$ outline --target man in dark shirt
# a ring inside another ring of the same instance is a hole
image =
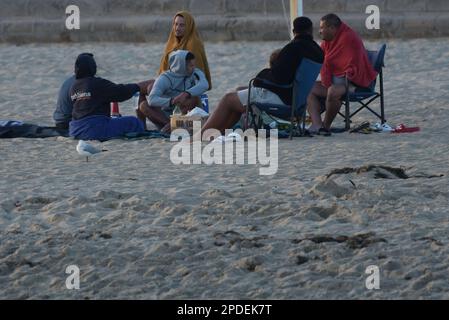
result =
[[[300,17],[295,19],[294,24],[294,34],[295,38],[280,51],[278,57],[274,60],[271,68],[262,70],[257,76],[258,77],[280,85],[287,85],[292,83],[295,77],[296,71],[303,58],[307,58],[318,63],[323,63],[324,55],[320,47],[313,39],[313,25],[311,20],[306,17]],[[241,116],[246,110],[246,106],[248,98],[248,89],[226,94],[219,103],[215,111],[208,120],[201,130],[203,132],[209,129],[216,129],[224,133],[225,130],[231,128],[240,120]],[[256,80],[251,91],[251,100],[262,103],[291,105],[292,101],[292,88],[288,89],[280,89],[276,87],[267,85]]]
[[[75,69],[76,79],[70,91],[71,98],[73,102],[72,122],[70,124],[70,135],[76,139],[87,140],[96,140],[105,141],[114,138],[123,136],[127,133],[139,133],[144,131],[143,124],[137,117],[129,117],[111,118],[110,106],[111,102],[122,102],[131,99],[135,93],[140,92],[146,94],[146,89],[149,83],[148,81],[137,84],[115,84],[109,81],[95,76],[97,68],[93,55],[88,55],[84,54],[79,56],[75,65]]]
[[[59,91],[58,97],[55,110],[53,116],[55,123],[56,128],[60,130],[69,130],[69,124],[72,119],[73,105],[73,101],[71,100],[70,91],[76,79],[75,73],[73,75],[66,79],[63,83]],[[78,56],[80,57],[84,55],[93,56],[91,53],[83,53]]]

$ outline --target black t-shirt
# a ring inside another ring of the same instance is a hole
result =
[[[272,68],[263,70],[256,76],[259,78],[264,79],[279,85],[288,85],[293,83],[297,69],[304,57],[318,63],[323,63],[324,59],[324,54],[321,48],[313,39],[312,35],[299,35],[283,48],[274,62]],[[292,88],[288,89],[283,89],[265,84],[263,82],[255,80],[254,86],[268,89],[279,96],[286,105],[292,105]]]
[[[100,115],[110,116],[110,102],[122,102],[131,99],[135,93],[141,90],[137,84],[129,84],[125,85],[121,84],[115,84],[105,79],[94,77],[87,77],[89,78],[77,79],[71,88],[70,93],[71,98],[74,103],[73,108],[73,120],[79,120],[89,116]]]

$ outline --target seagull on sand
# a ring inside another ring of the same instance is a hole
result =
[[[100,150],[82,140],[80,140],[78,144],[76,149],[79,154],[86,157],[86,162],[90,161],[89,160],[89,157],[99,153],[105,152],[108,150]]]

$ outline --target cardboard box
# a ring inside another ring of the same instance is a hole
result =
[[[194,122],[201,122],[201,127],[205,124],[208,118],[209,117],[194,116],[176,115],[172,115],[171,118],[171,130],[173,131],[177,129],[183,129],[187,130],[190,134],[191,136],[193,133],[193,126]]]

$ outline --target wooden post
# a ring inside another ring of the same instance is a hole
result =
[[[296,19],[294,18],[300,17],[304,15],[303,6],[303,0],[290,0],[290,8],[291,22],[291,26],[293,26],[293,21]],[[293,34],[291,30],[292,36],[293,38]],[[290,28],[293,29],[293,27]]]

